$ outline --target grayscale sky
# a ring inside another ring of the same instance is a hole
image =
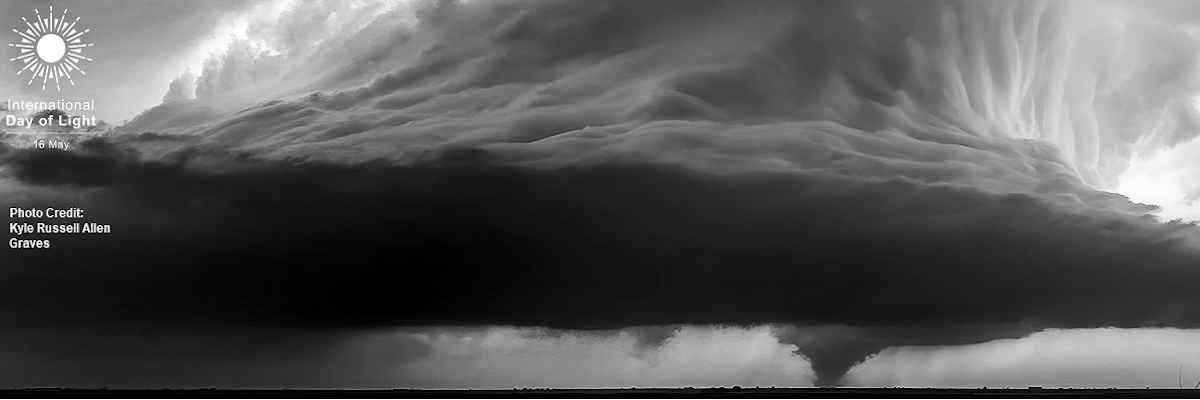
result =
[[[51,250],[0,248],[0,386],[209,387],[559,387],[764,385],[1173,387],[1200,379],[1200,2],[1186,1],[466,1],[334,0],[156,1],[55,1],[90,30],[86,76],[61,91],[26,86],[10,46],[0,74],[0,96],[24,100],[94,100],[113,129],[62,151],[32,149],[7,134],[0,145],[0,207],[82,207],[93,220],[113,225],[112,235],[55,235]],[[0,26],[14,26],[48,1],[0,2]]]

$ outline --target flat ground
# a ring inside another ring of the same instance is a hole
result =
[[[452,398],[476,397],[489,398],[501,397],[594,398],[617,397],[687,397],[813,397],[817,398],[878,397],[958,398],[973,396],[994,397],[1089,397],[1140,398],[1200,398],[1200,390],[1184,389],[1043,389],[1036,388],[1006,389],[865,388],[637,388],[615,389],[532,389],[484,390],[428,390],[406,389],[382,390],[239,390],[217,389],[131,390],[113,390],[36,388],[30,389],[5,390],[2,397],[13,398],[110,397],[131,398],[208,398],[218,397],[239,398],[272,397],[297,398],[358,398],[381,397]]]

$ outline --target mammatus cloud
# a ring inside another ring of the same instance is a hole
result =
[[[1161,223],[1145,215],[1154,208],[1105,191],[1141,170],[1191,169],[1193,159],[1152,155],[1187,151],[1194,138],[1182,100],[1196,95],[1196,39],[1185,29],[1200,12],[1180,3],[1161,3],[1141,12],[1123,3],[991,2],[883,3],[877,2],[420,2],[401,7],[339,8],[341,3],[299,3],[270,25],[250,24],[213,57],[171,86],[163,102],[104,139],[90,141],[69,154],[3,148],[0,163],[16,195],[0,199],[0,205],[78,205],[122,228],[86,254],[93,263],[80,264],[78,250],[12,254],[1,273],[6,317],[34,327],[45,313],[168,326],[208,323],[322,329],[499,324],[574,329],[600,329],[677,324],[786,324],[798,327],[773,332],[811,360],[818,384],[835,384],[856,361],[891,346],[938,346],[1020,337],[1046,328],[1199,328],[1200,232],[1185,222]],[[30,303],[20,296],[68,296],[60,303]],[[77,250],[86,244],[64,237],[54,245]],[[1184,201],[1195,186],[1178,179]],[[303,35],[304,26],[320,26],[322,35]]]

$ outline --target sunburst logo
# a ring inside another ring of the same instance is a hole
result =
[[[83,61],[93,61],[82,54],[85,49],[94,45],[90,43],[84,43],[82,38],[91,29],[77,30],[76,26],[81,18],[77,17],[72,21],[68,21],[66,8],[56,20],[54,13],[54,7],[50,7],[50,14],[44,19],[35,8],[35,22],[22,18],[28,28],[23,31],[12,29],[21,37],[18,43],[9,43],[9,47],[19,48],[20,55],[9,60],[13,62],[20,62],[24,65],[16,74],[20,76],[28,71],[31,75],[27,85],[33,85],[40,78],[43,92],[50,84],[60,91],[62,81],[75,85],[71,74],[77,72],[81,75],[87,75],[78,65]]]

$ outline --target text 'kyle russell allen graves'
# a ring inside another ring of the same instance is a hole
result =
[[[83,221],[28,222],[9,222],[9,233],[14,236],[9,238],[8,243],[11,249],[47,249],[51,247],[51,241],[47,239],[24,239],[26,235],[95,234],[106,234],[111,233],[111,225]],[[39,219],[58,220],[78,220],[83,219],[85,214],[83,209],[77,208],[57,209],[59,208],[29,209],[10,207],[9,214],[9,220],[35,220]]]

